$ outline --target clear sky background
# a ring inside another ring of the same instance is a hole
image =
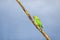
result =
[[[32,23],[28,18],[24,12],[16,1],[17,0],[0,0],[0,40],[45,40],[45,39],[42,34],[38,31]],[[21,0],[21,1],[25,7],[30,13],[32,17],[35,15],[37,15],[41,20],[43,24],[43,30],[50,36],[51,40],[60,40],[60,0]]]

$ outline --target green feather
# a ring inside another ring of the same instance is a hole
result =
[[[39,27],[43,28],[42,25],[42,23],[38,16],[33,16],[35,22]]]

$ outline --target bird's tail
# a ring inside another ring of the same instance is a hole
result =
[[[43,29],[43,26],[42,27]]]

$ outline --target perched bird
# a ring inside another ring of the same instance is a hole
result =
[[[39,27],[43,28],[42,23],[38,16],[33,16],[35,22]]]

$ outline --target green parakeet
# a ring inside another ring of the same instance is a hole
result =
[[[35,22],[39,27],[43,28],[42,23],[38,16],[33,16]]]

